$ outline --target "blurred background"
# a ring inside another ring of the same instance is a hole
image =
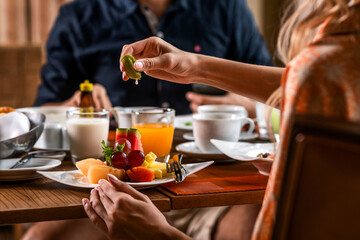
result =
[[[46,57],[44,49],[49,33],[58,14],[59,8],[64,4],[74,0],[0,0],[0,106],[11,106],[15,108],[31,106],[34,102],[38,86],[40,82],[40,68]],[[279,23],[283,0],[247,0],[249,6],[253,12],[257,23],[269,49],[270,53],[274,54],[277,36],[279,27]]]

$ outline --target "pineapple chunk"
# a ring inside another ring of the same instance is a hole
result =
[[[162,177],[162,171],[159,169],[154,169],[154,172],[153,170],[156,179],[161,179]]]
[[[149,164],[148,168],[158,168],[158,169],[162,168],[166,168],[166,163],[162,163],[154,162],[150,164]]]
[[[145,161],[149,163],[150,166],[153,162],[154,162],[157,157],[153,152],[148,153],[145,157]]]
[[[145,167],[148,168],[149,167],[149,163],[146,161],[144,161],[141,166],[141,167]]]
[[[161,169],[162,173],[162,178],[166,178],[172,175],[172,173],[168,173],[166,170],[166,167],[165,169]]]

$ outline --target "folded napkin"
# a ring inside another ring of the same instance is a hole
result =
[[[179,183],[171,182],[161,186],[177,195],[203,194],[210,193],[230,192],[254,190],[262,190],[266,188],[268,177],[258,173],[257,169],[249,162],[240,162],[239,161],[232,163],[216,164],[216,163],[198,172],[187,177],[183,182]]]

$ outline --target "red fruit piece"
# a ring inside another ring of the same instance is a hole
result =
[[[127,157],[128,159],[128,164],[130,168],[132,168],[140,166],[144,162],[145,158],[145,156],[143,152],[139,150],[133,150],[135,151],[131,151]]]
[[[147,168],[143,167],[136,167],[126,171],[127,176],[129,177],[131,182],[150,182],[154,179],[154,175],[153,171]]]
[[[123,169],[128,165],[128,161],[127,156],[124,152],[115,152],[111,157],[110,162],[111,160],[111,163],[114,168]]]
[[[141,140],[141,136],[140,132],[137,129],[131,128],[128,131],[127,140],[129,140],[131,144],[131,151],[138,150],[143,151]]]
[[[115,142],[114,149],[116,149],[119,144],[120,146],[124,144],[125,144],[122,153],[123,151],[126,155],[130,153],[131,151],[131,145],[130,141],[129,141],[125,138],[120,138]]]
[[[117,128],[116,130],[115,141],[115,143],[118,139],[123,138],[127,139],[128,131],[128,129],[126,128]]]

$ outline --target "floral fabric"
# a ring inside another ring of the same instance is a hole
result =
[[[294,114],[303,114],[311,116],[317,115],[360,122],[360,8],[360,4],[357,4],[351,8],[352,15],[349,20],[333,28],[328,27],[326,22],[314,40],[314,41],[288,64],[283,76],[282,81],[283,95],[281,124],[280,127],[280,137],[281,141],[276,158],[273,165],[266,192],[264,202],[256,223],[254,230],[253,239],[263,240],[267,239],[271,239],[277,205],[286,158],[289,139],[289,133]]]

